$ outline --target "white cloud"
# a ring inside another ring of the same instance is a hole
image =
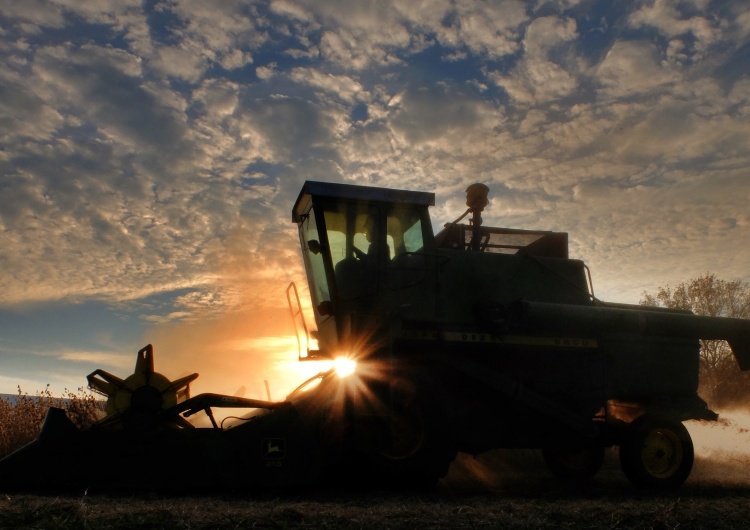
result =
[[[733,16],[733,25],[737,28],[739,41],[742,41],[746,39],[750,36],[750,10],[747,6],[741,7],[735,5],[734,7],[740,11]]]
[[[431,45],[433,38],[446,47],[466,48],[477,54],[492,58],[500,58],[518,50],[519,27],[528,20],[523,2],[513,0],[500,3],[432,1],[395,2],[379,0],[352,3],[339,0],[323,2],[285,0],[271,4],[274,11],[292,16],[303,24],[303,32],[324,29],[320,42],[320,53],[328,60],[342,67],[361,70],[369,66],[396,64],[402,60],[396,55],[416,53]]]
[[[521,60],[509,74],[496,71],[490,74],[490,78],[499,86],[503,87],[509,95],[517,103],[525,105],[538,105],[574,94],[578,86],[576,62],[564,54],[560,54],[564,59],[562,65],[552,60],[553,52],[559,50],[561,46],[577,37],[575,20],[569,19],[559,19],[555,17],[543,17],[534,20],[528,27],[524,39],[524,54]]]
[[[316,104],[310,101],[298,98],[277,95],[264,99],[248,101],[241,111],[238,124],[242,135],[247,135],[268,162],[284,162],[306,157],[313,150],[331,151],[331,122]]]
[[[569,18],[561,19],[554,17],[542,17],[534,20],[528,26],[523,43],[526,56],[531,56],[542,59],[548,59],[550,51],[560,44],[571,41],[577,37],[576,21]]]
[[[7,145],[13,145],[24,141],[28,138],[49,139],[57,129],[63,126],[65,118],[59,111],[34,92],[34,86],[29,84],[26,79],[9,71],[1,71],[0,76],[0,139]]]
[[[730,105],[743,105],[747,106],[750,102],[750,77],[744,77],[732,86],[732,88],[727,98]]]
[[[293,17],[301,21],[312,22],[312,15],[305,7],[294,0],[272,0],[270,4],[271,10],[276,13]]]
[[[395,58],[388,55],[386,51],[379,47],[362,46],[362,42],[354,35],[346,31],[340,30],[335,32],[328,31],[323,34],[319,45],[321,54],[326,60],[356,70],[361,70],[373,63],[385,64],[399,61]]]
[[[275,66],[276,67],[275,63],[272,63],[266,66],[260,66],[256,67],[255,71],[258,78],[264,80],[268,80],[274,77],[276,74]]]
[[[296,68],[290,74],[290,78],[295,82],[301,85],[309,85],[315,88],[323,91],[331,97],[351,103],[355,101],[363,95],[364,90],[361,84],[352,77],[339,75],[325,74],[316,70],[307,68]]]
[[[460,92],[447,85],[432,88],[421,88],[409,90],[402,94],[398,108],[394,111],[390,120],[396,133],[402,134],[406,141],[414,145],[427,141],[454,138],[458,136],[479,134],[488,124],[497,125],[501,123],[501,112],[482,100]]]
[[[601,93],[613,98],[627,97],[631,98],[652,92],[663,92],[679,80],[678,75],[664,62],[660,60],[659,51],[650,43],[639,41],[618,41],[611,48],[596,69],[595,79],[604,87]]]
[[[77,15],[92,23],[106,25],[115,24],[118,19],[130,12],[141,10],[141,3],[137,0],[55,0],[49,3],[44,7],[58,6],[62,7],[64,11]]]
[[[57,356],[61,361],[70,361],[82,363],[92,363],[103,366],[105,368],[123,370],[131,369],[133,365],[133,354],[117,354],[110,351],[64,351]]]
[[[156,60],[155,64],[164,76],[169,76],[191,81],[198,81],[208,65],[206,59],[198,50],[186,48],[184,42],[179,46],[167,46],[159,48],[156,55]]]
[[[438,29],[439,39],[447,44],[467,46],[473,53],[485,54],[493,58],[498,58],[515,52],[518,48],[518,43],[520,36],[519,27],[528,20],[524,4],[513,0],[502,2],[475,2],[471,0],[459,0],[455,5],[456,16],[454,22],[449,29]]]
[[[522,104],[541,104],[573,94],[578,85],[576,78],[563,68],[550,61],[526,61],[516,68],[511,76],[493,75],[493,79],[499,86],[503,87],[516,102]]]
[[[0,3],[4,17],[14,21],[23,28],[26,33],[40,33],[44,27],[53,28],[59,28],[64,26],[64,20],[63,10],[59,5],[50,4],[43,0],[30,0],[22,2],[11,0],[2,0]]]
[[[218,4],[206,3],[200,0],[186,0],[167,6],[184,22],[183,26],[177,28],[173,31],[193,48],[198,49],[202,48],[211,53],[229,53],[235,49],[245,50],[257,47],[264,42],[267,36],[264,30],[259,28],[267,22],[257,11],[254,5],[238,0],[228,0]]]
[[[235,83],[224,80],[212,80],[205,80],[201,86],[193,93],[193,99],[201,101],[205,105],[206,113],[212,116],[224,116],[233,114],[238,104],[239,98],[239,86]]]
[[[665,35],[671,38],[688,34],[692,36],[695,40],[694,48],[696,53],[696,58],[701,58],[706,49],[718,39],[720,34],[719,28],[715,26],[715,17],[708,16],[714,19],[713,21],[708,18],[700,16],[683,17],[674,3],[663,0],[656,0],[652,3],[642,5],[638,10],[631,14],[629,21],[634,27],[647,26],[655,27]],[[708,7],[699,2],[695,2],[696,7],[703,10]]]
[[[616,120],[606,112],[591,105],[578,105],[570,108],[559,120],[547,119],[537,134],[550,143],[561,149],[561,153],[583,153],[593,150],[598,150],[602,151],[613,150],[617,147],[617,142],[610,140]]]
[[[0,74],[0,131],[2,135],[0,213],[3,275],[0,279],[1,303],[69,297],[138,301],[156,293],[182,289],[165,312],[143,311],[161,319],[189,319],[200,307],[210,314],[254,304],[280,304],[287,277],[301,275],[296,236],[287,211],[305,178],[437,191],[436,223],[449,220],[464,210],[462,191],[472,181],[487,181],[497,194],[486,217],[499,224],[570,230],[575,251],[595,264],[595,276],[632,293],[651,278],[712,265],[690,246],[714,249],[748,235],[748,220],[741,207],[748,156],[750,84],[738,73],[723,76],[742,41],[743,13],[703,15],[686,16],[663,2],[645,4],[607,30],[606,50],[583,50],[586,3],[564,2],[323,2],[280,0],[268,4],[182,2],[157,4],[155,13],[146,13],[141,6],[70,2],[65,9],[30,2],[9,7],[8,40],[0,49],[6,67]],[[39,29],[64,26],[72,35],[81,19],[102,24],[96,39],[48,41]],[[731,275],[746,275],[739,248],[722,260]],[[667,39],[644,38],[637,32],[656,28]],[[154,27],[159,16],[169,21],[170,27]],[[353,122],[351,113],[358,103],[361,118]]]
[[[220,63],[226,70],[232,70],[240,68],[253,63],[253,59],[251,54],[237,49],[234,49],[220,57]]]

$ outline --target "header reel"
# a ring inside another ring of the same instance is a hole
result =
[[[189,384],[199,376],[197,372],[172,382],[161,374],[154,371],[154,354],[152,344],[148,345],[138,351],[134,373],[124,380],[99,368],[87,376],[89,387],[107,398],[106,411],[107,415],[97,423],[97,426],[112,428],[133,428],[141,426],[150,425],[155,421],[162,420],[170,426],[186,428],[193,427],[190,423],[179,415],[171,415],[163,419],[161,413],[190,398]]]

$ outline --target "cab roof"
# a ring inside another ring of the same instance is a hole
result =
[[[306,181],[303,186],[292,210],[292,222],[299,222],[300,216],[309,209],[309,203],[313,196],[331,199],[374,201],[396,204],[404,204],[422,206],[433,206],[435,202],[435,194],[430,192],[399,190],[385,188],[313,181]]]

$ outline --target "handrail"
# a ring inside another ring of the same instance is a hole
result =
[[[299,361],[309,357],[310,351],[309,345],[310,343],[310,334],[305,319],[295,282],[291,282],[286,291],[289,307],[293,322],[296,337],[298,345],[298,355]],[[303,350],[299,327],[300,323],[304,333],[306,344],[305,353],[304,357],[302,354]],[[296,310],[293,304],[291,293],[292,291],[294,294],[294,299],[296,302]]]

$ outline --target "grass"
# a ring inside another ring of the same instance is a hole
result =
[[[48,387],[43,391],[31,396],[22,392],[20,386],[14,403],[0,398],[0,459],[36,438],[40,430],[49,407],[56,407],[63,408],[76,426],[83,428],[90,426],[101,414],[101,406],[93,395],[80,388],[76,394],[66,389],[62,398],[53,397]]]

